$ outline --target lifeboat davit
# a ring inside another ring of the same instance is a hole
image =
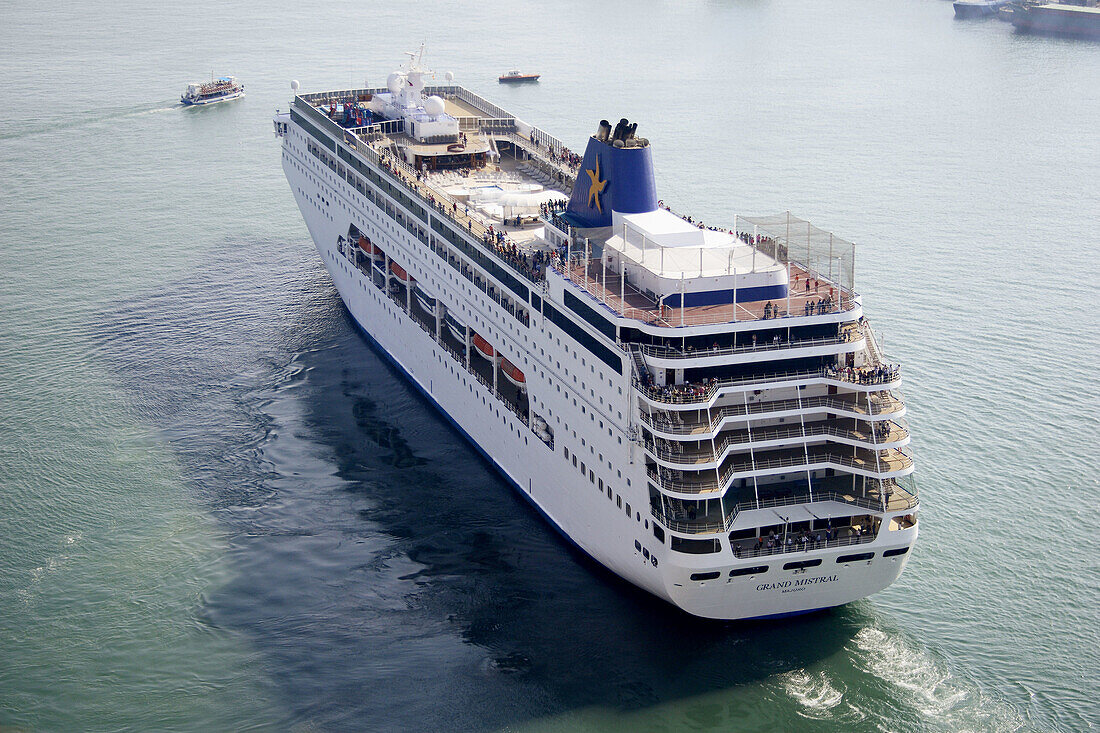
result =
[[[490,344],[477,334],[475,333],[472,340],[476,351],[485,358],[494,360],[495,361],[497,357],[495,350]]]
[[[514,365],[506,359],[502,359],[500,365],[503,374],[508,380],[518,387],[525,388],[525,375]]]
[[[396,264],[396,262],[391,261],[390,266],[390,270],[398,281],[407,285],[410,279],[407,272],[400,266]]]

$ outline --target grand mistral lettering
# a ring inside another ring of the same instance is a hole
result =
[[[781,589],[785,592],[792,590],[797,590],[803,587],[815,584],[834,582],[838,580],[838,575],[832,575],[830,576],[821,576],[782,581],[771,583],[761,583],[756,586],[756,591],[763,591]]]

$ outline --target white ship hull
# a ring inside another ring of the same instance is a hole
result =
[[[884,529],[872,543],[800,553],[785,553],[749,560],[737,559],[727,546],[720,554],[694,555],[671,551],[667,542],[654,540],[645,469],[629,427],[633,407],[630,377],[607,368],[578,348],[552,323],[534,312],[526,329],[438,259],[428,247],[400,227],[306,150],[308,135],[291,123],[283,142],[283,169],[318,251],[354,321],[377,346],[501,474],[568,539],[611,572],[696,616],[723,619],[781,616],[835,606],[868,596],[890,585],[902,571],[910,555],[883,558],[885,549],[911,547],[916,540],[917,526],[894,531]],[[437,298],[440,304],[479,333],[525,374],[533,412],[555,415],[556,448],[549,447],[379,287],[337,250],[337,241],[353,224]],[[602,394],[575,386],[566,367],[604,381]],[[838,564],[835,558],[855,552],[875,552],[873,560]],[[787,563],[807,558],[821,559],[821,565],[801,571],[782,568]],[[730,578],[732,568],[767,565],[767,572]],[[690,580],[691,574],[718,571],[717,580]],[[602,486],[614,486],[615,501],[597,487],[596,474]],[[573,462],[579,456],[590,472],[583,476]],[[550,282],[548,301],[561,283]],[[571,459],[562,451],[564,443],[572,447]]]
[[[204,106],[229,101],[243,97],[246,93],[242,90],[224,95],[204,99],[198,98],[189,98],[185,96],[181,97],[181,103],[190,106]]]

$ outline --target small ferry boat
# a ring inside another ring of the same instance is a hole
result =
[[[1009,4],[1010,0],[956,0],[953,4],[956,19],[961,19],[981,17],[989,17],[997,15],[999,9]]]
[[[181,103],[185,105],[203,105],[232,100],[244,96],[244,85],[237,82],[234,76],[226,76],[203,83],[196,82],[189,84],[187,89],[181,96]]]
[[[537,82],[541,75],[539,74],[523,73],[518,70],[511,70],[497,78],[499,83],[512,83]]]

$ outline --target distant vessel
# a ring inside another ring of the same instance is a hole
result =
[[[1025,32],[1059,35],[1100,38],[1100,9],[1094,1],[1087,4],[1049,3],[1027,3],[1012,8],[1010,20],[1017,30]]]
[[[537,82],[541,75],[539,74],[523,73],[518,70],[512,70],[498,77],[498,82],[503,83]]]
[[[244,96],[244,85],[237,82],[234,76],[226,76],[204,83],[190,83],[187,89],[181,96],[181,103],[187,105],[203,105],[232,100]]]
[[[965,18],[984,17],[993,16],[997,14],[1000,8],[1009,4],[1011,0],[956,0],[953,4],[956,18],[964,19]]]
[[[355,323],[409,379],[548,520],[583,551],[625,579],[696,616],[730,619],[788,615],[845,604],[888,587],[903,570],[917,538],[919,504],[898,368],[885,360],[854,287],[855,245],[788,214],[734,219],[730,228],[709,227],[677,215],[658,199],[651,146],[632,123],[601,120],[581,154],[447,77],[444,85],[426,86],[418,52],[406,66],[390,74],[385,87],[299,93],[297,81],[291,110],[274,118],[284,172],[322,261]]]

